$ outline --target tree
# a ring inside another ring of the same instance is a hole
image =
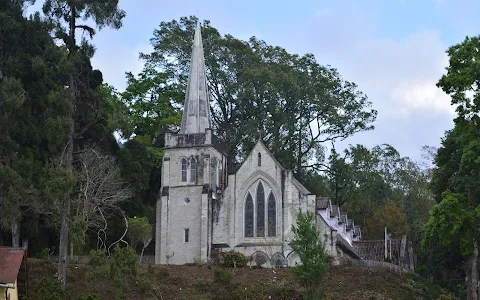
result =
[[[480,170],[479,165],[480,159],[479,108],[479,79],[478,68],[480,37],[471,38],[467,37],[463,42],[448,48],[449,62],[446,74],[442,76],[436,85],[450,96],[452,105],[456,105],[458,116],[455,120],[455,125],[453,129],[447,132],[444,138],[435,158],[435,167],[432,172],[431,187],[436,199],[439,203],[433,210],[426,231],[431,233],[426,235],[426,241],[432,240],[432,233],[439,234],[439,241],[444,245],[454,246],[449,250],[458,252],[461,250],[468,262],[467,274],[468,294],[468,299],[477,299],[477,286],[478,280],[477,265],[479,236],[477,230],[478,226],[476,212],[480,203],[480,185],[478,181]],[[445,229],[448,224],[454,226],[448,233]],[[452,215],[458,212],[462,215]],[[446,216],[453,219],[446,220]],[[451,242],[456,239],[457,243]]]
[[[139,263],[141,263],[144,251],[151,241],[153,237],[153,231],[152,226],[146,217],[139,218],[135,217],[131,218],[128,218],[129,228],[127,235],[130,241],[132,248],[136,249],[141,242],[142,246],[142,249],[140,257]]]
[[[43,6],[43,11],[49,21],[53,23],[55,27],[55,37],[61,39],[68,50],[67,67],[69,71],[69,81],[68,85],[69,97],[69,110],[67,116],[69,122],[64,164],[65,169],[69,172],[73,172],[74,140],[76,136],[82,136],[87,129],[97,124],[97,120],[91,121],[85,124],[76,132],[75,121],[76,106],[78,105],[78,100],[85,96],[85,91],[82,93],[82,87],[85,86],[85,81],[80,81],[81,73],[79,66],[87,54],[93,55],[93,48],[88,45],[85,40],[80,47],[77,45],[76,30],[80,29],[88,33],[92,39],[95,33],[95,29],[87,25],[76,23],[80,19],[84,20],[93,19],[95,25],[100,29],[106,26],[110,26],[116,29],[120,28],[122,24],[122,20],[125,16],[125,12],[118,8],[118,0],[99,1],[91,0],[46,0]],[[71,196],[68,192],[64,197],[62,215],[59,250],[58,279],[65,289],[66,283],[66,270],[68,247],[68,242],[71,202]],[[80,55],[81,51],[84,55]]]
[[[302,265],[294,267],[293,272],[295,277],[306,290],[306,295],[307,299],[317,299],[321,298],[321,293],[318,292],[318,289],[328,268],[328,264],[323,243],[320,234],[317,230],[315,224],[315,215],[311,212],[304,213],[300,212],[297,215],[296,225],[292,225],[292,231],[294,235],[293,239],[289,244],[293,251],[299,256]]]
[[[205,20],[202,27],[209,90],[212,100],[212,116],[216,132],[225,142],[228,150],[230,171],[234,171],[241,159],[245,158],[260,135],[281,164],[301,175],[309,169],[322,169],[324,156],[323,144],[330,141],[341,140],[357,132],[372,129],[376,114],[366,96],[358,90],[355,84],[344,80],[334,68],[319,65],[312,54],[301,56],[289,54],[284,48],[269,46],[264,42],[253,37],[248,41],[243,41],[228,35],[223,36]],[[179,104],[183,103],[183,96],[187,80],[192,38],[198,18],[192,17],[182,17],[180,21],[162,22],[151,40],[155,50],[149,54],[142,53],[140,57],[145,61],[144,73],[154,78],[161,78],[175,89],[177,94],[169,100]]]
[[[478,253],[478,238],[480,235],[480,206],[473,207],[464,195],[447,191],[443,193],[442,201],[432,209],[431,216],[425,227],[425,238],[423,242],[423,247],[428,247],[432,245],[438,237],[440,243],[444,246],[460,245],[463,257],[469,258],[467,273],[468,299],[477,299],[478,271],[477,267]]]
[[[390,199],[388,199],[383,207],[376,212],[373,216],[367,219],[366,224],[362,232],[364,239],[382,239],[384,236],[384,228],[386,227],[390,230],[392,234],[392,238],[401,238],[402,235],[408,235],[409,230],[408,225],[406,221],[405,216],[394,201]]]
[[[49,26],[36,15],[27,20],[23,15],[22,8],[26,1],[3,1],[0,10],[0,77],[0,162],[4,167],[0,176],[4,187],[0,215],[3,224],[12,228],[12,245],[19,246],[23,216],[28,213],[31,225],[22,235],[25,240],[30,235],[39,236],[32,228],[38,227],[36,208],[40,206],[36,186],[46,160],[63,149],[60,145],[65,136],[63,114],[66,110],[62,91],[66,76],[59,64],[64,54],[54,43],[49,34]]]
[[[102,248],[106,249],[107,236],[108,218],[112,215],[118,214],[120,209],[119,204],[127,200],[131,195],[131,189],[126,185],[121,176],[121,171],[116,162],[115,157],[103,154],[98,148],[92,147],[84,150],[78,156],[80,167],[76,168],[74,173],[78,183],[79,193],[77,198],[73,199],[72,203],[72,207],[75,212],[72,219],[72,225],[77,225],[72,228],[72,237],[77,236],[77,245],[83,245],[87,231],[92,230],[96,233],[97,239],[97,248]],[[73,256],[73,244],[70,251]]]

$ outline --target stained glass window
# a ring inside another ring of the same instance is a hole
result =
[[[245,237],[253,237],[254,219],[254,208],[252,196],[248,192],[245,204]]]
[[[259,182],[257,189],[256,201],[257,217],[257,232],[256,236],[259,237],[265,237],[265,197],[264,188],[261,182]]]

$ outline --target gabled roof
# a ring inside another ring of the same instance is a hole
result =
[[[259,148],[263,148],[264,152],[268,154],[269,156],[280,169],[284,171],[287,171],[278,161],[265,145],[262,139],[259,139],[245,160],[237,171],[241,170],[242,167],[248,159],[254,155],[255,150]],[[311,192],[300,183],[297,179],[293,177],[292,180],[293,184],[304,194],[307,195],[311,195]]]
[[[18,274],[24,257],[26,254],[24,248],[0,247],[0,282],[5,284],[10,283],[14,283],[17,279]]]

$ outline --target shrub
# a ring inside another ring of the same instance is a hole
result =
[[[232,281],[233,277],[233,272],[229,270],[223,269],[215,269],[214,272],[214,282],[224,284],[228,284]]]
[[[49,256],[50,249],[48,248],[43,248],[40,253],[40,258],[45,259]]]
[[[299,212],[297,216],[296,226],[292,224],[292,232],[294,233],[294,237],[290,244],[294,252],[299,255],[301,261],[301,265],[293,268],[293,274],[300,284],[300,285],[306,289],[305,299],[322,299],[322,293],[317,291],[318,290],[328,267],[327,259],[321,237],[315,226],[314,217],[316,216],[310,212],[305,213]]]
[[[113,256],[110,262],[110,275],[111,279],[119,280],[127,276],[136,277],[138,272],[138,261],[135,250],[129,247],[122,248],[117,244],[115,248]]]
[[[106,265],[107,264],[106,251],[107,250],[101,249],[97,250],[91,250],[89,253],[89,265],[95,268]]]
[[[42,299],[57,300],[61,300],[70,299],[67,293],[63,290],[61,286],[57,281],[45,278],[42,278],[39,285],[36,293],[28,298],[30,300],[38,300]]]
[[[416,273],[421,276],[425,278],[427,277],[428,271],[427,267],[423,265],[420,265],[422,266],[418,266],[415,270],[415,274]]]
[[[95,294],[85,294],[81,293],[77,298],[77,300],[101,300],[101,297],[99,295]]]
[[[225,252],[221,252],[219,256],[224,266],[229,267],[245,267],[247,264],[249,260],[244,254],[231,250],[232,251]]]

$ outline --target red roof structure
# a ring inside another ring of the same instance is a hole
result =
[[[14,283],[17,279],[24,256],[26,256],[26,249],[22,248],[0,247],[0,283]]]

